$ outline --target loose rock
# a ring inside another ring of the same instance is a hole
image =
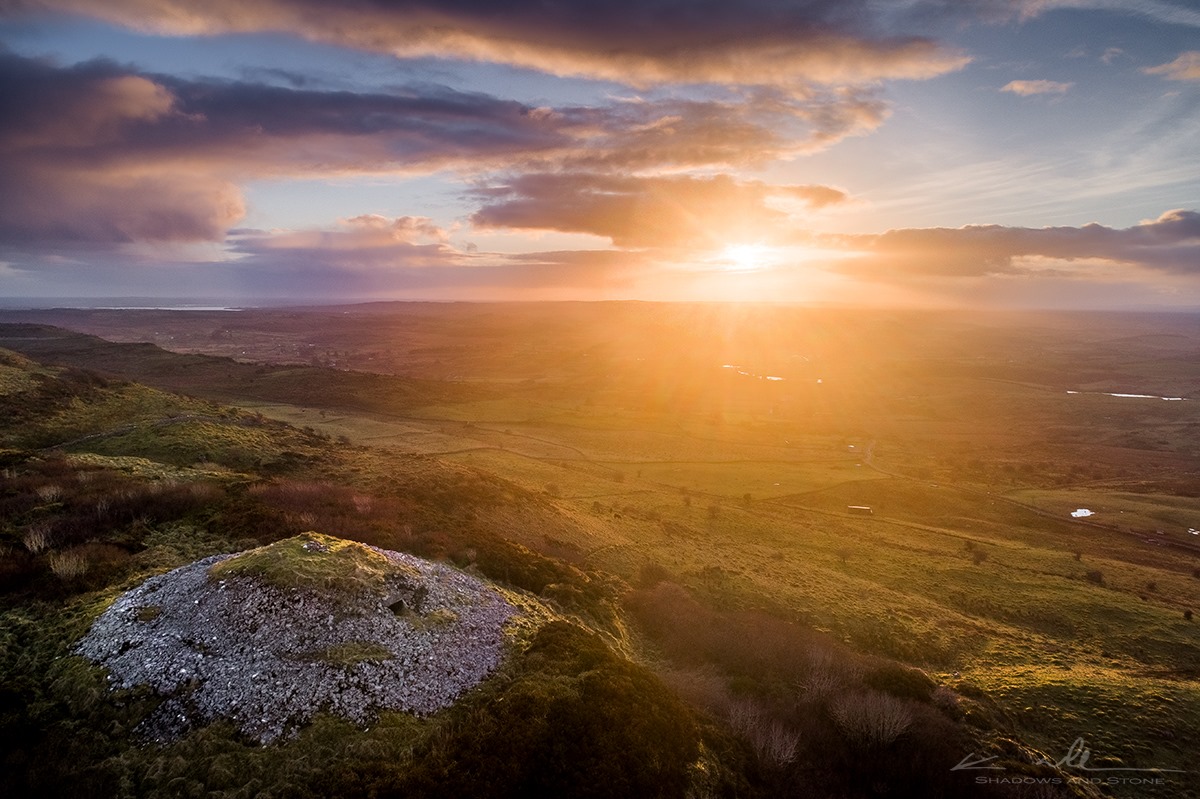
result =
[[[210,566],[235,555],[214,556],[150,579],[118,599],[94,624],[75,651],[109,669],[112,689],[147,685],[167,698],[141,730],[151,739],[165,743],[218,718],[230,718],[244,735],[264,744],[292,734],[321,710],[335,713],[365,727],[382,708],[427,715],[449,705],[498,666],[505,651],[503,627],[516,612],[492,587],[454,568],[401,553],[371,548],[400,566],[416,570],[423,591],[419,610],[397,614],[388,609],[387,597],[366,598],[353,609],[309,589],[284,591],[247,575],[216,582],[209,577]]]

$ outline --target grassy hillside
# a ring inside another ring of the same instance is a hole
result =
[[[0,512],[1,670],[0,715],[4,795],[175,796],[199,792],[233,796],[427,794],[511,795],[545,786],[584,796],[586,785],[621,785],[645,795],[681,796],[699,751],[692,715],[649,672],[620,656],[604,639],[618,644],[611,588],[584,573],[517,547],[470,520],[497,505],[511,504],[523,493],[496,480],[432,463],[388,461],[262,417],[83,372],[40,366],[4,351],[0,427],[6,461]],[[566,615],[518,638],[505,671],[456,707],[426,720],[388,714],[367,734],[326,719],[281,748],[255,748],[218,724],[163,749],[143,745],[136,728],[158,699],[140,691],[107,693],[103,673],[69,651],[106,603],[145,577],[212,553],[236,551],[313,527],[352,533],[359,540],[447,558],[501,579],[518,603],[523,592],[545,592]],[[447,782],[444,772],[474,759],[481,763]],[[653,747],[653,756],[624,761],[614,754]],[[506,750],[504,772],[485,766]],[[540,728],[523,722],[524,713],[544,720]],[[560,752],[559,740],[572,740],[576,748]],[[524,510],[536,520],[538,504]]]
[[[692,710],[701,741],[689,780],[711,792],[847,796],[1014,795],[1012,786],[975,784],[976,772],[950,771],[970,751],[1002,754],[1008,773],[1052,775],[1059,795],[1082,790],[1087,771],[1032,766],[1027,744],[1057,762],[1078,737],[1112,768],[1196,770],[1191,742],[1200,732],[1200,622],[1200,564],[1191,548],[1190,484],[1196,471],[1188,432],[1196,414],[1188,402],[1136,408],[1117,398],[1083,397],[1087,406],[1045,384],[999,381],[973,364],[939,354],[939,366],[903,367],[864,355],[878,380],[849,380],[835,402],[798,389],[772,394],[773,387],[720,372],[693,385],[685,371],[656,373],[636,362],[602,379],[551,370],[535,382],[439,387],[418,396],[402,392],[370,409],[327,394],[242,395],[242,411],[193,411],[194,419],[86,440],[69,458],[140,457],[229,488],[226,501],[208,505],[205,532],[264,540],[309,529],[452,559],[551,600],[568,616],[596,629],[613,648],[646,661]],[[1200,797],[1196,774],[1129,771],[1102,791],[1121,796]],[[228,437],[268,430],[261,463],[242,456],[247,446],[181,451],[170,438],[222,442],[205,424],[229,428]],[[41,335],[22,350],[63,364],[86,357]],[[1053,380],[1105,388],[1099,363]],[[194,389],[211,397],[236,396],[238,384],[214,382]],[[878,730],[890,713],[902,730],[889,740]],[[1098,519],[1072,519],[1076,506],[1096,509]],[[850,513],[850,505],[870,505],[870,517]],[[113,355],[109,392],[123,361]],[[337,391],[344,373],[325,371]],[[1148,773],[1163,784],[1132,783]]]

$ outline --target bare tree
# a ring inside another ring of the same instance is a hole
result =
[[[802,689],[805,699],[810,701],[819,702],[841,691],[845,686],[859,681],[862,670],[844,659],[839,659],[829,648],[822,646],[816,646],[807,653],[808,668],[807,673],[798,683],[798,687]]]
[[[863,746],[883,746],[893,742],[908,729],[913,720],[912,710],[904,701],[888,695],[873,691],[843,694],[831,703],[830,712],[840,731],[849,739]]]
[[[748,740],[761,760],[778,765],[785,765],[794,761],[799,747],[800,735],[779,721],[767,718],[762,711],[753,701],[744,699],[732,702],[727,713],[731,727]]]

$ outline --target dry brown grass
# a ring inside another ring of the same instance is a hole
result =
[[[56,484],[47,484],[38,487],[35,492],[40,500],[47,503],[51,503],[59,501],[63,498],[64,494],[63,488]]]
[[[50,524],[45,523],[36,523],[29,526],[24,535],[22,541],[27,550],[33,554],[39,554],[47,549],[52,545]]]
[[[73,548],[60,552],[52,553],[48,559],[51,570],[57,577],[63,580],[71,580],[82,576],[90,570],[90,562],[80,548]]]

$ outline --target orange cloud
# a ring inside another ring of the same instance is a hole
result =
[[[858,257],[839,262],[839,269],[879,279],[904,280],[915,276],[974,277],[993,275],[1036,276],[1054,271],[1057,276],[1088,276],[1097,262],[1185,275],[1200,274],[1200,212],[1178,209],[1128,228],[1116,229],[1092,223],[1081,227],[1014,228],[994,225],[945,228],[890,230],[883,234],[825,237],[825,243],[857,252]],[[1059,262],[1055,269],[1046,265],[1049,261]],[[1071,263],[1084,265],[1072,272]]]
[[[1149,67],[1142,70],[1145,74],[1160,75],[1170,80],[1187,81],[1200,81],[1200,51],[1185,51],[1172,61],[1155,67]]]
[[[846,200],[844,193],[826,186],[772,186],[756,181],[740,182],[725,174],[707,178],[681,176],[665,177],[623,177],[584,173],[522,174],[503,186],[479,190],[488,201],[471,219],[479,227],[586,233],[606,237],[619,247],[681,247],[703,249],[723,247],[733,242],[757,241],[776,234],[778,227],[787,221],[787,215],[766,205],[769,198],[778,196],[801,201],[814,208]]]
[[[345,220],[335,230],[305,230],[274,233],[238,232],[234,234],[236,252],[262,254],[270,252],[279,255],[290,253],[303,257],[318,253],[337,260],[345,267],[352,264],[370,268],[395,264],[410,266],[450,265],[459,261],[461,254],[448,244],[449,234],[427,218],[404,216],[393,220],[377,215],[365,215]]]
[[[1029,96],[1047,94],[1066,94],[1075,84],[1068,82],[1060,82],[1048,80],[1013,80],[1000,89],[1001,91],[1013,93],[1022,96]]]
[[[887,106],[870,91],[810,90],[790,94],[761,90],[731,101],[629,100],[595,108],[538,109],[546,118],[562,125],[561,130],[577,137],[574,146],[553,155],[553,161],[561,168],[578,171],[641,171],[649,169],[727,168],[760,165],[770,161],[824,149],[845,138],[867,133],[877,128],[887,116]],[[545,171],[550,162],[528,164],[527,169]]]
[[[481,168],[509,165],[540,154],[564,153],[579,145],[575,137],[517,103],[439,89],[391,95],[289,90],[251,84],[201,83],[133,73],[108,62],[92,62],[68,68],[0,52],[0,173],[5,189],[0,195],[0,241],[217,241],[245,213],[237,181],[251,177],[383,172],[414,168],[427,171],[458,163]]]
[[[880,36],[872,27],[870,4],[848,0],[796,3],[789,0],[749,0],[737,3],[715,2],[686,6],[665,0],[610,0],[604,3],[552,2],[507,2],[501,11],[492,0],[460,0],[438,3],[398,0],[386,4],[362,0],[329,3],[322,0],[208,0],[202,4],[184,0],[27,0],[25,9],[44,9],[96,17],[135,29],[179,35],[285,31],[312,40],[409,57],[437,56],[516,65],[552,74],[602,78],[629,84],[702,83],[775,86],[789,90],[806,83],[859,83],[891,78],[924,79],[961,68],[969,59],[922,37]]]
[[[867,93],[812,90],[798,96],[759,92],[740,101],[616,101],[600,107],[535,108],[485,95],[432,87],[381,94],[292,89],[250,83],[206,82],[135,73],[106,61],[61,68],[47,62],[0,53],[0,171],[7,189],[0,201],[0,241],[216,241],[244,212],[237,183],[249,178],[437,171],[448,167],[475,174],[499,170],[616,172],[724,168],[756,163],[819,147],[876,126],[885,114],[882,104]]]
[[[242,257],[221,267],[246,294],[264,296],[306,298],[353,298],[392,297],[478,299],[554,299],[595,297],[597,292],[625,291],[635,284],[653,264],[644,254],[602,250],[553,251],[516,254],[479,253],[450,244],[447,232],[424,218],[365,216],[343,221],[337,229],[282,232],[242,231],[234,236],[234,250]]]

